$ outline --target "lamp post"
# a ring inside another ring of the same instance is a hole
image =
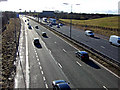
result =
[[[71,37],[72,25],[72,8],[74,4],[71,4],[70,3],[71,7],[71,11],[70,22],[70,39]],[[70,4],[68,3],[63,3],[64,5],[68,5]],[[76,5],[81,5],[79,4],[75,4]]]

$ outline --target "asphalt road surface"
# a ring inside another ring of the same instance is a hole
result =
[[[94,38],[92,37],[90,37],[86,36],[84,31],[74,27],[72,27],[71,34],[71,38],[72,38],[78,41],[83,43],[88,46],[95,49],[105,55],[109,57],[114,59],[115,60],[120,62],[118,50],[120,50],[120,48],[116,46],[110,44],[109,41],[98,36],[101,36],[97,34],[96,33]],[[65,25],[59,28],[56,28],[58,27],[54,25],[51,27],[58,31],[63,33],[64,34],[68,36],[70,36],[70,27]],[[32,19],[38,20],[37,18],[33,18],[32,16]],[[39,20],[40,22],[42,22],[40,18]]]
[[[118,88],[118,85],[119,77],[107,70],[102,66],[96,62],[92,59],[91,59],[87,62],[82,61],[75,56],[75,52],[78,50],[72,46],[65,41],[48,30],[34,21],[30,20],[29,22],[32,27],[32,30],[28,29],[27,22],[22,22],[22,25],[25,27],[20,31],[22,31],[21,36],[22,34],[20,44],[21,46],[19,58],[18,57],[19,62],[16,76],[15,83],[15,88],[52,88],[51,82],[54,80],[62,79],[68,81],[71,88],[102,88],[105,90],[111,88]],[[42,47],[36,47],[33,43],[33,39],[35,38],[39,38],[41,46]],[[46,32],[47,33],[47,37],[43,37],[42,34],[42,32]],[[21,17],[21,20],[25,21],[26,19],[26,17]],[[34,26],[37,25],[39,26],[39,29],[35,29]],[[21,62],[21,66],[20,64]],[[23,73],[22,71],[23,69]]]

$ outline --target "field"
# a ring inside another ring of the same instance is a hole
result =
[[[11,18],[10,18],[9,22],[11,23],[7,24],[6,23],[6,27],[7,27],[5,31],[2,32],[2,41],[1,39],[2,45],[2,53],[0,55],[1,55],[0,59],[1,57],[0,62],[0,67],[1,65],[0,72],[1,72],[0,75],[0,87],[5,88],[13,88],[14,84],[13,81],[15,80],[13,79],[15,72],[16,68],[14,64],[15,59],[16,57],[16,53],[18,42],[20,31],[20,19],[16,18],[17,19]],[[15,34],[16,32],[16,37],[17,37],[15,42]],[[16,25],[16,29],[15,27]]]
[[[96,33],[101,34],[107,36],[114,35],[112,34],[117,35],[118,35],[118,30],[119,32],[118,27],[118,18],[120,17],[116,16],[112,16],[114,17],[108,17],[96,19],[82,20],[72,20],[72,24],[77,27],[86,30],[84,29],[89,29],[94,31]],[[61,19],[59,20],[65,23],[70,23],[70,20],[68,19]]]

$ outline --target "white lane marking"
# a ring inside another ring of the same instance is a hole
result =
[[[36,58],[38,58],[38,55],[36,55]]]
[[[105,67],[101,64],[96,61],[90,57],[91,61],[92,60],[100,66],[102,67],[109,72],[115,76],[120,79],[120,77]]]
[[[64,52],[68,52],[64,49],[63,50]]]
[[[45,82],[45,87],[48,88],[48,86]]]
[[[57,43],[55,42],[54,42],[55,44]]]
[[[40,66],[41,71],[42,69],[42,67]]]
[[[42,74],[44,74],[42,70],[41,73]]]
[[[82,66],[77,60],[76,63],[80,66]]]
[[[42,63],[38,62],[39,65],[42,65],[40,64]]]
[[[39,61],[39,58],[37,58],[37,61]]]
[[[103,88],[106,88],[104,89],[108,90],[106,86],[103,86]]]
[[[58,64],[61,69],[62,67],[62,66],[59,62]]]
[[[101,46],[101,48],[106,48],[103,46]]]
[[[36,49],[35,52],[36,54]]]
[[[29,88],[29,68],[28,55],[28,44],[27,33],[25,29],[26,41],[26,88]]]
[[[43,75],[43,79],[45,82],[46,79]]]

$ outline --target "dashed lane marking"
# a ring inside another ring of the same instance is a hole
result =
[[[80,66],[82,66],[77,60],[76,63]]]

